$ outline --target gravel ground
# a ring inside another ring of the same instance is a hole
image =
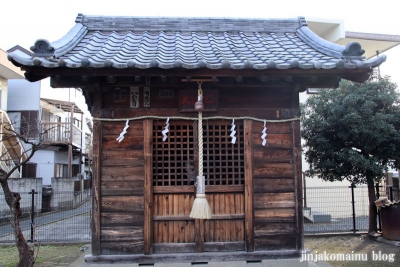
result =
[[[349,217],[345,218],[332,218],[331,223],[304,223],[304,234],[327,233],[335,233],[348,232],[352,232],[353,228],[353,218]],[[356,219],[356,229],[360,232],[368,232],[368,216],[357,216]]]
[[[366,233],[362,235],[345,235],[329,237],[306,237],[305,240],[304,247],[311,250],[312,259],[314,260],[319,257],[325,258],[324,261],[335,267],[362,267],[366,266],[379,267],[389,267],[400,266],[400,247],[398,246],[383,243],[370,239]],[[347,260],[341,260],[342,254],[342,253]],[[325,255],[329,259],[336,259],[334,260],[326,260]],[[358,256],[360,260],[355,260]],[[321,256],[315,256],[319,254]]]

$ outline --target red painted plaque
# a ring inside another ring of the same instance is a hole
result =
[[[196,112],[194,108],[195,102],[196,102],[198,98],[198,94],[197,90],[182,90],[180,91],[179,92],[179,111],[182,112]],[[219,94],[218,90],[203,90],[203,94],[204,112],[211,111],[217,111],[218,107],[219,98]]]

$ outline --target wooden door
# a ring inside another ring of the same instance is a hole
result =
[[[198,167],[198,161],[197,124],[192,121],[172,121],[169,126],[168,138],[164,141],[161,132],[164,128],[163,123],[153,122],[153,147],[152,156],[153,216],[152,235],[153,253],[201,252],[206,251],[241,251],[245,250],[244,180],[244,156],[243,125],[236,122],[236,143],[232,144],[230,134],[231,123],[227,121],[203,121],[203,171],[206,178],[206,195],[214,215],[210,220],[196,220],[189,217],[195,194],[195,189],[194,185]]]

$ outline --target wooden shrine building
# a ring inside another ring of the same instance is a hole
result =
[[[329,43],[310,31],[304,18],[286,19],[248,19],[85,16],[79,13],[74,27],[61,39],[52,43],[42,39],[36,40],[30,55],[18,50],[9,53],[8,59],[24,70],[27,80],[34,82],[50,76],[52,88],[79,87],[83,90],[94,121],[94,141],[92,254],[86,261],[114,260],[129,260],[140,263],[166,262],[170,261],[199,262],[218,260],[255,260],[284,257],[298,257],[303,247],[303,230],[299,93],[309,88],[336,88],[341,78],[362,83],[369,77],[373,69],[386,60],[384,55],[366,61],[362,56],[364,52],[358,43],[350,43],[346,46]],[[202,171],[205,177],[205,194],[212,211],[211,219],[196,219],[189,216],[196,194],[195,182],[199,171],[200,153],[202,158]],[[199,87],[204,105],[200,126],[200,113],[193,108],[198,99]]]

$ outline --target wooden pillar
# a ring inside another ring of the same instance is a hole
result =
[[[254,251],[254,209],[253,186],[253,177],[252,154],[252,149],[253,145],[252,138],[252,128],[253,122],[250,120],[244,120],[244,150],[245,172],[245,192],[244,196],[245,200],[245,239],[246,251],[250,252]]]
[[[300,120],[291,122],[292,135],[293,141],[293,156],[294,162],[293,166],[294,170],[295,194],[295,201],[296,237],[296,248],[299,250],[303,250],[304,243],[303,218],[303,186],[302,168],[301,145]],[[292,96],[292,109],[299,109],[299,92],[294,92]]]
[[[100,210],[101,200],[101,158],[102,136],[102,121],[94,121],[93,132],[93,166],[92,189],[93,193],[92,200],[92,256],[99,256],[101,252],[101,214]],[[102,95],[101,90],[96,90],[93,96],[93,109],[92,116],[95,118],[101,118],[102,99]]]
[[[144,168],[145,172],[144,183],[144,254],[153,254],[153,237],[154,233],[153,226],[153,187],[152,183],[153,179],[152,166],[152,160],[153,130],[153,120],[145,120],[143,124],[144,136]]]
[[[203,219],[195,219],[195,237],[196,251],[199,252],[204,252],[204,236],[205,232],[204,230],[205,220]]]

